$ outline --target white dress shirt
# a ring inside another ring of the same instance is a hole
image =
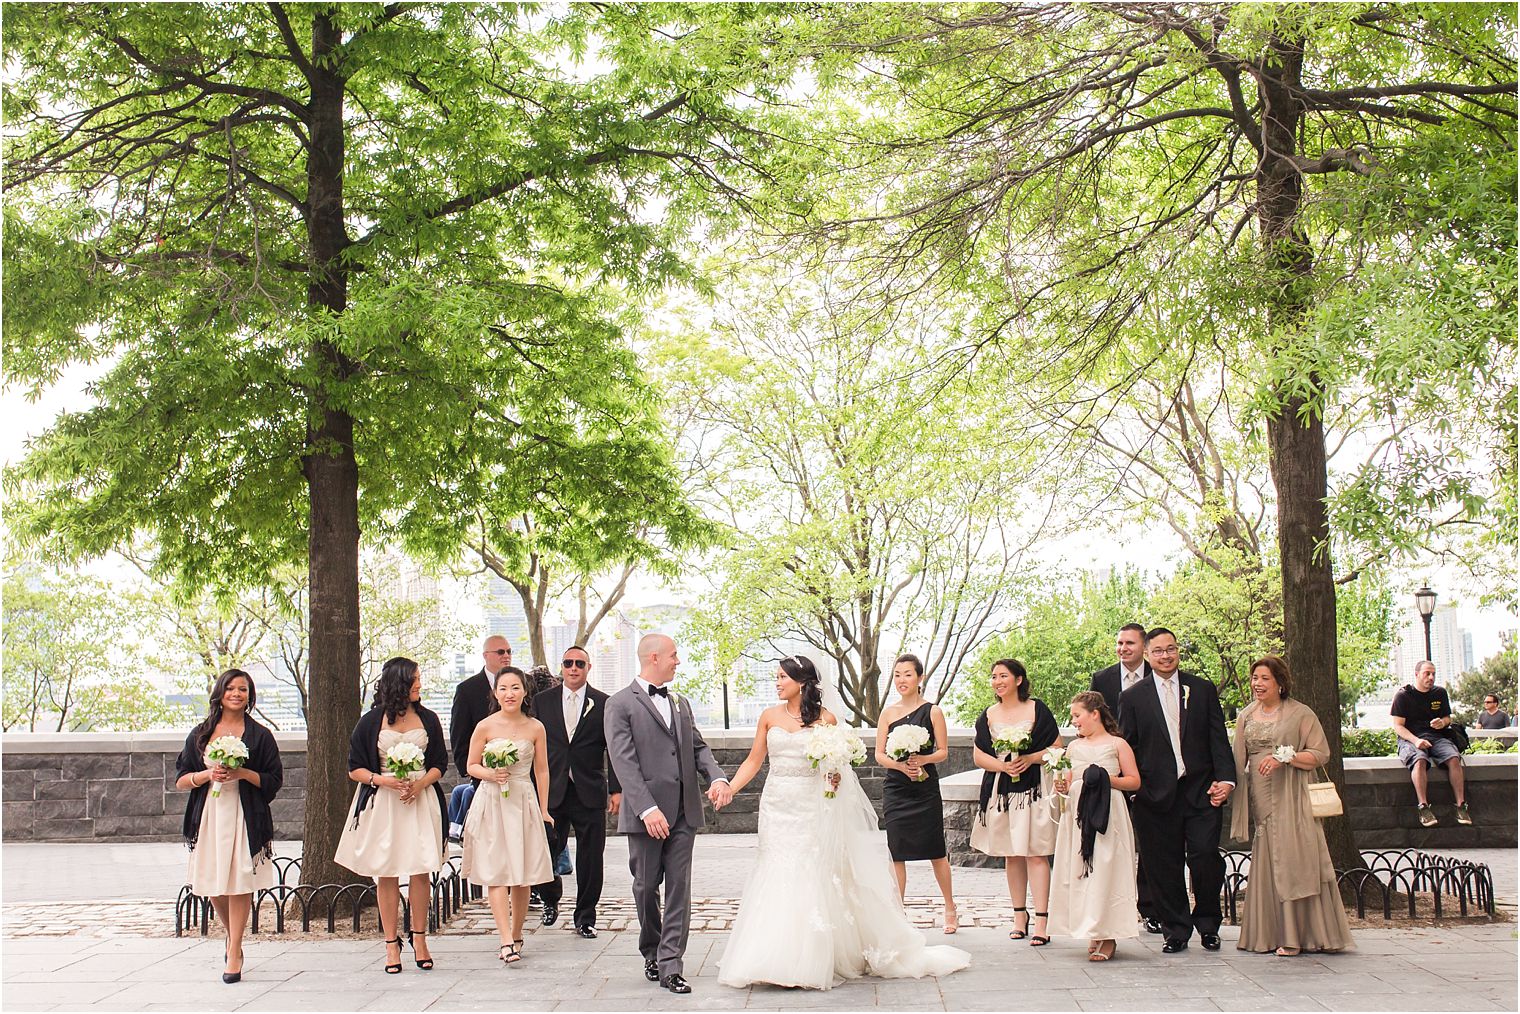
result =
[[[1182,778],[1186,772],[1180,741],[1180,718],[1182,703],[1180,699],[1180,678],[1176,670],[1166,679],[1159,673],[1153,671],[1153,680],[1166,721],[1169,735],[1175,758],[1178,778]]]
[[[565,687],[563,701],[563,710],[567,741],[573,739],[584,705],[584,686],[579,690],[572,691]]]
[[[1144,664],[1133,670],[1129,670],[1120,662],[1121,676],[1121,690],[1127,690],[1144,678]]]

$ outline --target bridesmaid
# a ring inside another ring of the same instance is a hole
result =
[[[248,714],[256,702],[255,686],[246,671],[234,668],[222,673],[212,688],[207,717],[191,731],[178,758],[176,788],[190,793],[182,829],[191,850],[188,878],[193,893],[208,897],[227,934],[223,981],[230,984],[240,981],[244,957],[241,943],[256,891],[275,887],[272,846],[273,825],[270,805],[283,781],[282,761],[273,735]],[[210,763],[204,755],[209,742],[225,736],[239,738],[248,749],[248,759],[236,769]],[[218,797],[210,794],[213,783],[221,789]]]
[[[425,940],[430,909],[430,877],[444,865],[446,824],[443,793],[438,783],[448,766],[447,745],[438,716],[420,703],[421,677],[416,661],[396,656],[386,661],[376,685],[373,706],[354,727],[349,750],[349,778],[357,783],[351,820],[343,830],[334,860],[353,872],[376,879],[381,924],[386,936],[386,973],[400,973],[402,945],[399,933],[400,878],[408,878],[412,928],[408,930],[417,967],[428,971],[434,964]],[[403,741],[414,744],[426,753],[421,772],[405,782],[388,773],[383,764],[384,753]]]
[[[1051,931],[1056,934],[1088,939],[1089,962],[1109,961],[1115,954],[1118,939],[1138,937],[1136,918],[1135,841],[1124,793],[1138,791],[1142,779],[1131,746],[1118,735],[1118,725],[1100,693],[1088,691],[1073,696],[1069,715],[1079,737],[1067,748],[1071,766],[1053,780],[1056,793],[1070,794],[1061,813],[1052,878]]]
[[[1031,699],[1026,669],[1018,660],[1004,659],[993,663],[990,680],[998,701],[983,712],[976,720],[973,761],[983,772],[979,810],[970,838],[970,846],[987,855],[1005,857],[1005,873],[1015,913],[1025,913],[1021,924],[1017,922],[1008,936],[1015,941],[1029,936],[1032,947],[1050,944],[1047,925],[1050,878],[1049,856],[1055,851],[1057,827],[1046,806],[1040,806],[1042,765],[1047,747],[1060,746],[1059,728],[1052,713],[1041,699]],[[1030,727],[1030,738],[1023,751],[1009,760],[993,751],[993,729],[1023,724]],[[1035,908],[1033,925],[1024,904],[1032,887]]]
[[[1329,761],[1329,746],[1321,725],[1311,708],[1289,698],[1291,679],[1286,661],[1270,654],[1253,664],[1250,679],[1254,700],[1239,716],[1234,747],[1236,767],[1245,780],[1247,791],[1234,796],[1230,837],[1251,843],[1251,865],[1238,949],[1293,957],[1307,950],[1336,952],[1354,947],[1322,828],[1312,814],[1306,787],[1315,768]],[[1274,752],[1285,746],[1293,755],[1286,763],[1275,759]]]
[[[944,933],[952,934],[958,931],[958,913],[953,899],[951,873],[944,833],[943,810],[936,764],[949,758],[946,720],[940,708],[922,697],[923,666],[915,655],[903,654],[895,662],[891,679],[900,699],[882,711],[878,722],[875,760],[886,771],[883,790],[883,811],[888,844],[901,895],[906,895],[907,861],[930,860],[944,903]],[[898,762],[885,751],[888,737],[893,728],[909,724],[917,725],[929,732],[929,741],[919,753]]]
[[[522,935],[531,886],[551,881],[553,873],[544,824],[554,825],[548,809],[549,773],[544,725],[524,712],[531,704],[523,671],[509,665],[496,674],[488,714],[476,728],[469,745],[467,772],[480,782],[464,828],[461,875],[470,882],[487,887],[490,907],[500,938],[499,959],[508,964],[520,961],[524,941]],[[497,739],[511,739],[518,747],[518,761],[509,767],[490,768],[483,764],[484,744]]]

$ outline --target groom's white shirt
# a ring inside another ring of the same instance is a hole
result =
[[[661,695],[657,695],[650,692],[654,685],[641,677],[635,677],[634,682],[638,684],[641,690],[650,701],[668,729],[673,727],[673,715],[672,704],[668,693]],[[660,807],[652,806],[637,814],[641,820]],[[721,781],[726,783],[728,779],[714,779],[714,783]]]

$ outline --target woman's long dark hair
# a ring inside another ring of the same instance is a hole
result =
[[[1029,682],[1026,669],[1021,662],[1015,659],[1000,659],[993,663],[992,668],[1003,667],[1019,680],[1016,689],[1016,696],[1019,701],[1027,701],[1030,695]]]
[[[417,663],[409,658],[398,656],[387,660],[383,666],[381,674],[375,685],[373,707],[382,709],[387,722],[393,724],[411,708],[410,692],[419,668]]]
[[[1105,732],[1117,736],[1121,734],[1117,721],[1101,693],[1094,691],[1084,691],[1077,694],[1072,698],[1071,703],[1081,706],[1085,710],[1091,712],[1095,711],[1099,713]]]
[[[246,671],[236,668],[231,668],[221,673],[214,684],[210,693],[208,713],[205,719],[194,728],[193,733],[198,750],[204,750],[223,714],[222,698],[230,681],[235,678],[242,678],[246,682],[248,689],[248,697],[245,709],[245,714],[252,711],[256,701],[256,695],[254,683]]]
[[[800,720],[803,727],[811,726],[819,720],[822,714],[823,704],[820,681],[814,664],[804,656],[797,655],[781,659],[779,665],[786,675],[801,686],[800,701]]]
[[[504,675],[511,674],[516,676],[524,692],[520,710],[522,715],[531,715],[531,709],[532,695],[529,691],[529,679],[521,669],[508,665],[501,670],[492,678],[491,693],[488,702],[487,715],[494,714],[502,709],[495,692],[498,685]]]

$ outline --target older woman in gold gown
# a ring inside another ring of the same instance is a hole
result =
[[[1238,949],[1292,956],[1307,951],[1337,951],[1354,948],[1322,828],[1311,812],[1307,788],[1315,769],[1329,760],[1328,744],[1320,722],[1310,707],[1289,698],[1291,679],[1285,660],[1269,655],[1252,665],[1251,684],[1254,701],[1238,717],[1234,748],[1236,767],[1248,791],[1234,793],[1230,838],[1251,841],[1251,862]],[[1292,759],[1278,760],[1278,751],[1292,750]]]

